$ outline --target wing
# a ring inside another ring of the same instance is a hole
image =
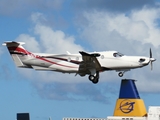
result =
[[[99,71],[102,69],[100,64],[98,60],[97,61],[97,57],[101,56],[100,55],[99,53],[95,53],[91,54],[81,51],[79,52],[82,56],[82,60],[84,60],[80,63],[79,68],[79,73],[91,74],[90,73],[90,71],[94,69],[94,70]]]

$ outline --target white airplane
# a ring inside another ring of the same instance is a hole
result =
[[[99,73],[104,71],[113,70],[117,71],[119,76],[122,77],[125,72],[130,70],[131,69],[140,68],[145,66],[151,63],[151,70],[152,68],[152,63],[157,59],[153,58],[152,57],[152,53],[150,48],[150,57],[138,56],[127,56],[120,53],[116,51],[112,51],[96,52],[89,53],[82,51],[78,52],[81,54],[70,54],[68,51],[67,54],[54,54],[36,53],[32,53],[26,50],[22,45],[26,43],[20,42],[8,41],[3,43],[3,45],[7,46],[8,49],[17,67],[26,68],[31,68],[37,70],[44,70],[55,71],[65,73],[75,73],[80,75],[81,76],[89,75],[89,80],[93,82],[94,84],[98,83],[99,79]]]

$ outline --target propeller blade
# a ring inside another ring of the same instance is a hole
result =
[[[150,47],[150,58],[152,58],[152,52]]]
[[[151,71],[153,68],[153,63],[155,60],[156,59],[152,58],[152,51],[150,47],[150,59]]]
[[[151,61],[150,65],[151,63],[151,70],[153,70],[153,62]]]

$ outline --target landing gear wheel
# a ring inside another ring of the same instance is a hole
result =
[[[99,82],[99,73],[97,72],[96,76],[92,75],[89,75],[89,80],[93,82],[92,83],[96,84],[97,83]]]
[[[90,81],[94,81],[95,77],[94,75],[89,75],[89,79]]]
[[[96,78],[91,82],[95,84],[98,83],[99,79],[97,78]]]
[[[123,76],[123,72],[119,72],[118,74],[120,78],[121,77]]]

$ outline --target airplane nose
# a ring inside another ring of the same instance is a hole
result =
[[[151,71],[153,68],[153,64],[152,64],[155,60],[156,62],[156,59],[151,57],[150,59]]]
[[[156,59],[154,58],[150,58],[151,63],[152,62],[156,61]]]
[[[139,58],[139,63],[144,66],[149,64],[151,62],[151,58],[143,57],[141,58]],[[153,58],[153,60],[154,60],[154,59]]]

